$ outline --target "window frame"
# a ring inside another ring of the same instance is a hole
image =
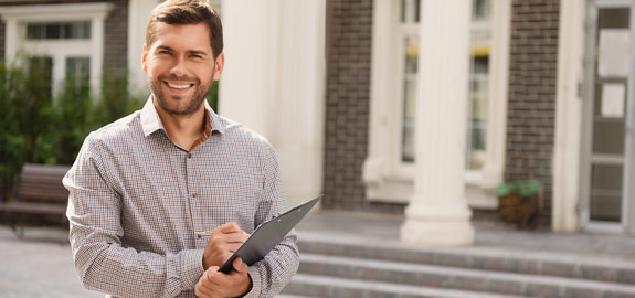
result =
[[[53,94],[59,94],[60,86],[65,76],[65,58],[69,56],[85,56],[90,57],[90,78],[91,94],[98,96],[100,92],[104,53],[104,25],[107,14],[114,8],[114,4],[107,2],[89,3],[55,4],[4,7],[0,7],[0,17],[6,24],[5,60],[11,63],[20,63],[19,57],[23,54],[46,55],[53,57]],[[76,21],[91,21],[91,38],[82,40],[73,39],[61,40],[28,40],[26,34],[27,23],[54,22],[73,22]]]

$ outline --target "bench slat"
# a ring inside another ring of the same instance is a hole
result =
[[[6,203],[0,203],[0,210],[10,212],[17,213],[40,214],[56,214],[60,215],[65,214],[66,209],[66,205],[46,203],[15,202],[8,202]]]

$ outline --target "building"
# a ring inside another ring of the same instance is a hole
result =
[[[470,239],[469,212],[496,209],[495,187],[504,180],[537,179],[543,184],[547,220],[555,232],[596,231],[635,234],[635,136],[629,128],[635,125],[633,45],[633,0],[514,0],[432,1],[410,0],[365,0],[261,1],[227,0],[214,2],[221,8],[225,30],[226,69],[221,82],[220,113],[258,130],[276,146],[289,199],[297,203],[322,192],[327,194],[321,206],[326,209],[387,212],[404,212],[404,206],[411,202],[406,221],[416,225],[445,226],[439,234],[462,234],[461,239]],[[127,68],[134,89],[146,85],[139,63],[147,15],[158,0],[64,1],[0,1],[0,50],[9,62],[19,52],[31,57],[43,57],[51,66],[53,83],[59,81],[72,69],[97,87],[102,70],[122,71]]]

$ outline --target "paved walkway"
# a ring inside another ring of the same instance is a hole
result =
[[[0,297],[100,297],[103,296],[83,289],[74,271],[70,248],[66,241],[67,235],[64,230],[48,228],[35,228],[27,229],[25,239],[18,240],[7,227],[0,226]],[[604,257],[608,260],[619,260],[635,262],[635,237],[610,235],[574,234],[557,234],[546,232],[518,232],[504,225],[493,223],[476,223],[477,228],[475,249],[493,247],[516,252],[529,251],[564,253],[578,256],[591,255],[595,257]],[[298,228],[298,233],[301,238],[303,234],[321,235],[327,237],[357,238],[361,241],[398,243],[400,225],[403,220],[403,216],[375,214],[340,212],[317,212],[308,215]]]

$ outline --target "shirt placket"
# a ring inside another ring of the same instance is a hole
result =
[[[190,210],[190,215],[192,219],[192,227],[195,232],[204,232],[203,218],[201,218],[201,207],[203,206],[201,202],[201,197],[198,180],[197,179],[201,173],[198,172],[197,162],[197,158],[202,158],[195,152],[189,151],[191,152],[186,152],[184,157],[187,171],[186,175],[187,191]],[[195,237],[196,247],[204,247],[206,243],[206,239],[199,237]]]

